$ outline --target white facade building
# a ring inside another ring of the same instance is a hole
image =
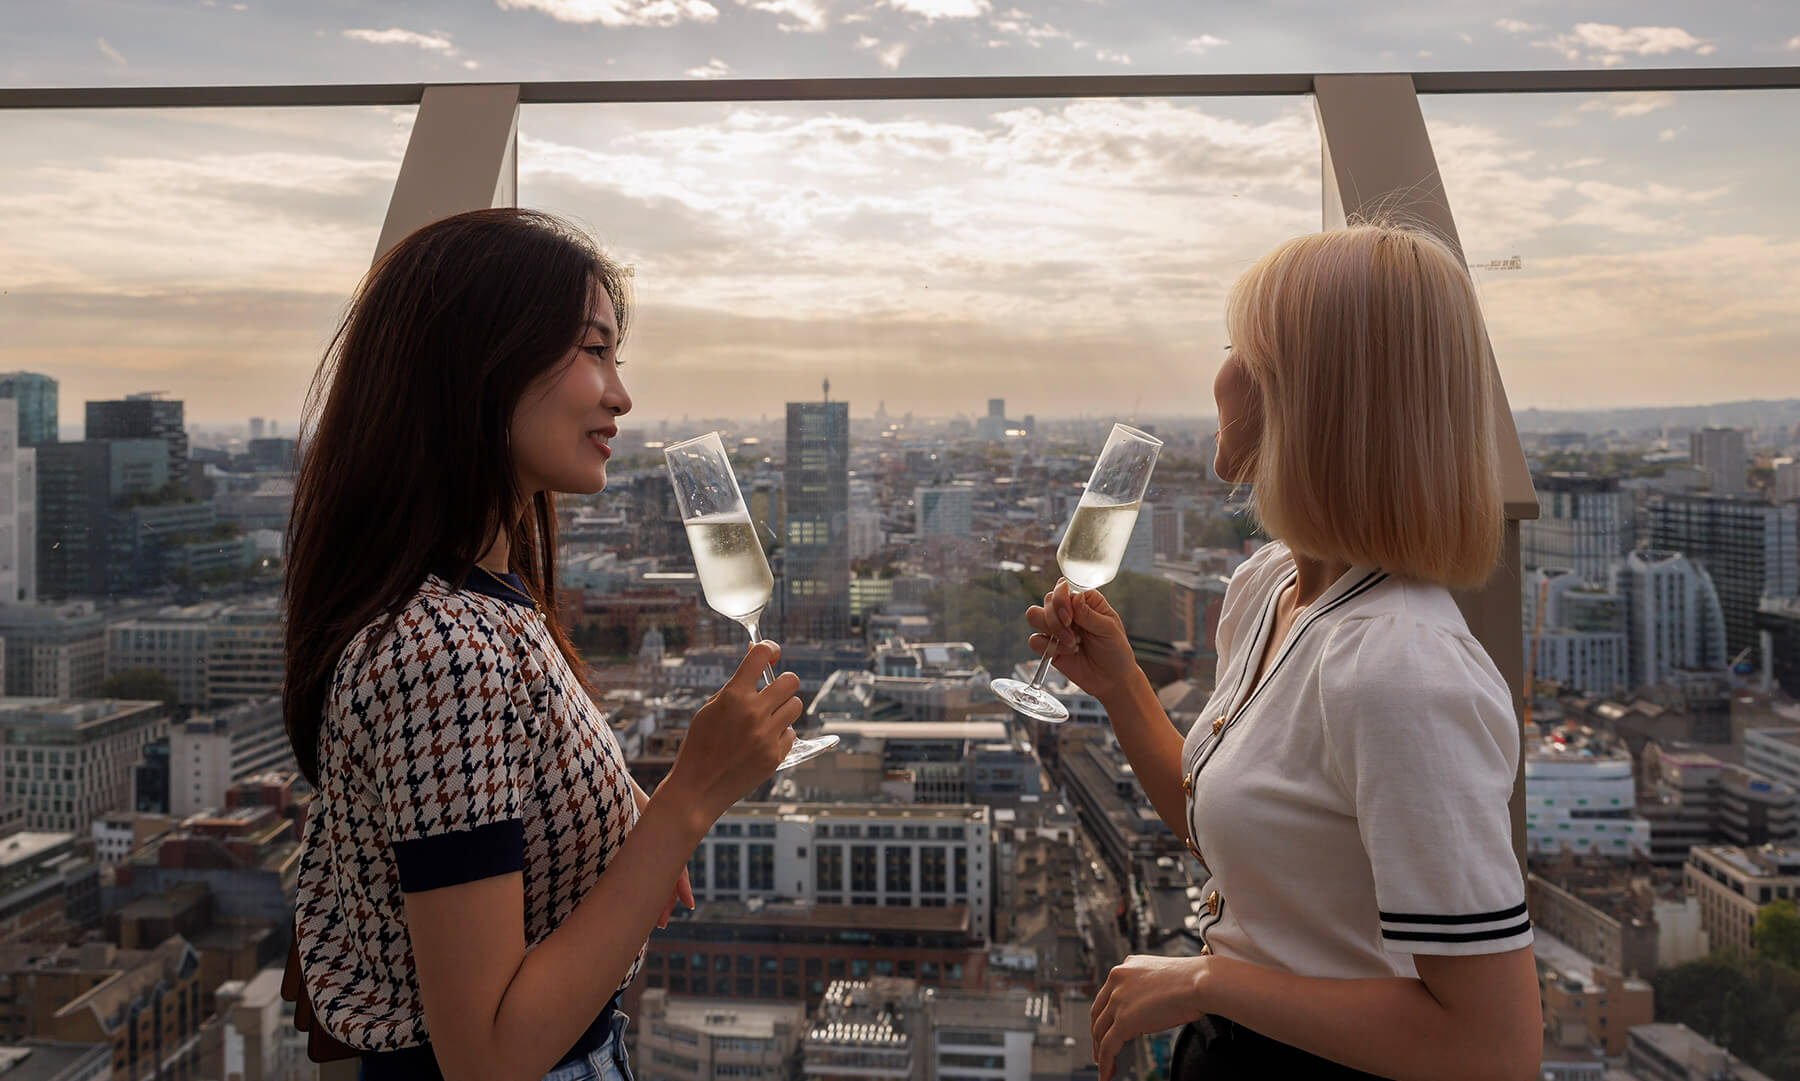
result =
[[[217,713],[197,716],[170,726],[170,813],[180,818],[223,807],[227,791],[238,782],[269,771],[289,772],[297,769],[283,721],[279,696],[242,703]]]
[[[1632,758],[1624,748],[1586,729],[1565,729],[1528,747],[1525,766],[1526,824],[1530,852],[1549,855],[1565,850],[1581,855],[1600,855],[1624,859],[1651,853],[1651,823],[1636,814]]]
[[[719,819],[688,864],[695,898],[717,900],[782,899],[834,904],[928,907],[969,906],[972,933],[985,938],[991,917],[990,809],[977,805],[768,804],[739,804]]]
[[[36,568],[36,449],[19,446],[18,402],[11,398],[0,398],[0,603],[34,602],[37,597]]]
[[[1677,671],[1720,671],[1726,667],[1726,628],[1719,594],[1706,570],[1683,555],[1664,552],[1632,552],[1615,570],[1616,591],[1625,599],[1631,655],[1629,677],[1634,688],[1675,683]]]

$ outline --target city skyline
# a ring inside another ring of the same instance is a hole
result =
[[[1223,295],[1236,275],[1282,239],[1319,227],[1319,142],[1308,99],[1299,98],[523,107],[520,117],[520,202],[575,217],[635,268],[640,317],[623,354],[641,417],[776,412],[831,374],[842,398],[916,411],[940,402],[942,382],[974,372],[970,397],[1000,396],[1039,416],[1140,413],[1142,401],[1204,415],[1224,344]],[[996,9],[984,0],[889,0],[860,8],[824,0],[672,4],[625,0],[466,0],[422,15],[395,4],[321,13],[202,1],[168,14],[165,5],[76,3],[23,12],[0,54],[0,78],[13,85],[919,74],[1320,70],[1767,64],[1800,59],[1800,19],[1776,10],[1589,3],[1567,11],[1434,11],[1409,2],[1374,22],[1325,5],[1303,4],[1294,18],[1173,8],[1112,14],[1085,0]],[[367,266],[411,124],[412,108],[0,113],[0,135],[25,152],[0,165],[2,366],[57,376],[69,405],[128,386],[167,389],[199,418],[261,415],[293,421],[335,317]],[[1476,265],[1520,255],[1519,268],[1475,271],[1497,355],[1515,410],[1644,405],[1789,394],[1800,325],[1784,286],[1800,275],[1800,223],[1785,192],[1800,149],[1765,133],[1791,128],[1800,93],[1423,97],[1422,104],[1465,247]]]

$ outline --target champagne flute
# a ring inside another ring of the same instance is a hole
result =
[[[716,431],[666,447],[666,463],[706,600],[712,609],[746,628],[752,645],[760,642],[759,621],[772,596],[773,577],[721,438]],[[799,738],[777,769],[787,769],[834,748],[840,740],[834,734],[813,739]],[[775,679],[772,669],[765,669],[763,686]]]
[[[1127,549],[1162,442],[1153,436],[1127,425],[1115,424],[1098,458],[1081,499],[1059,547],[1057,557],[1071,594],[1102,587],[1114,579]],[[1047,648],[1029,684],[1008,677],[990,682],[996,694],[1018,711],[1045,723],[1064,723],[1070,713],[1057,698],[1042,688],[1055,650],[1053,643]]]

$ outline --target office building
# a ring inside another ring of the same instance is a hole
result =
[[[1800,596],[1800,564],[1796,536],[1800,504],[1772,504],[1752,499],[1733,499],[1710,496],[1659,495],[1649,502],[1649,542],[1653,549],[1684,554],[1707,570],[1718,594],[1726,630],[1726,649],[1730,657],[1759,645],[1755,618],[1763,599],[1790,600]]]
[[[849,534],[850,556],[853,561],[866,559],[879,553],[885,546],[886,540],[881,511],[877,503],[874,487],[871,481],[859,479],[849,483]]]
[[[1800,600],[1763,599],[1756,616],[1759,645],[1760,667],[1766,672],[1770,682],[1791,698],[1800,698]]]
[[[120,573],[134,568],[135,523],[114,521],[131,510],[115,512],[115,506],[134,498],[153,499],[169,482],[167,445],[153,440],[89,441],[40,446],[37,459],[38,487],[38,588],[41,596],[58,600],[76,596],[104,596]],[[115,543],[128,550],[124,553],[114,552]]]
[[[672,997],[666,989],[645,991],[638,1004],[637,1044],[633,1056],[633,1072],[648,1081],[711,1081],[715,1079],[761,1079],[781,1081],[789,1076],[788,1064],[794,1060],[807,1023],[804,1003],[739,1001],[724,993],[712,998]]]
[[[909,806],[838,804],[741,804],[719,819],[690,861],[689,876],[697,899],[718,901],[781,900],[833,905],[940,908],[958,906],[970,914],[969,932],[985,939],[991,918],[989,808],[975,805]]]
[[[18,421],[17,446],[31,448],[58,442],[59,401],[57,380],[42,374],[26,372],[0,373],[0,397],[17,401],[16,412]]]
[[[1776,502],[1787,502],[1800,500],[1800,462],[1792,458],[1781,458],[1773,463],[1773,474],[1772,495]]]
[[[787,639],[833,640],[847,638],[850,633],[848,588],[850,579],[848,463],[849,449],[849,415],[847,402],[788,402],[787,410],[786,464],[784,472],[785,518],[782,570],[779,581],[781,629]]]
[[[1602,855],[1622,860],[1648,855],[1651,849],[1650,822],[1637,815],[1631,755],[1621,743],[1599,732],[1570,726],[1527,745],[1525,767],[1527,844],[1530,852],[1546,856],[1566,851],[1579,855]]]
[[[17,413],[19,401],[0,397],[0,603],[31,602],[37,598],[37,452],[34,447],[19,445],[20,425]]]
[[[1528,656],[1535,652],[1531,673],[1534,681],[1553,681],[1565,690],[1591,696],[1622,694],[1628,689],[1628,648],[1625,600],[1620,595],[1565,568],[1541,568],[1526,575],[1523,593],[1523,626]]]
[[[227,791],[240,782],[271,771],[291,771],[297,769],[283,721],[280,697],[274,696],[233,705],[214,713],[200,714],[169,726],[170,814],[182,818],[225,806]]]
[[[139,763],[145,746],[168,732],[167,710],[161,703],[104,699],[76,700],[0,698],[0,750],[7,775],[0,788],[5,805],[23,809],[25,829],[87,833],[94,817],[132,807],[133,768]]]
[[[1717,496],[1743,495],[1747,487],[1747,458],[1743,432],[1737,429],[1713,427],[1699,430],[1690,434],[1690,459],[1693,466],[1706,472],[1709,478],[1711,492]]]
[[[28,831],[11,834],[0,840],[0,943],[67,940],[98,924],[102,914],[99,865],[84,852],[80,837],[76,833]],[[0,1038],[32,1035],[28,1032],[8,1031],[10,1019],[0,1007]],[[0,988],[0,1004],[4,1001],[4,990]]]
[[[179,706],[214,709],[233,703],[279,694],[285,668],[283,646],[284,622],[278,600],[271,598],[234,605],[205,603],[183,607],[168,606],[153,616],[118,621],[107,628],[106,670],[109,676],[125,671],[148,669],[164,674],[176,691]]]
[[[1629,678],[1631,687],[1676,685],[1686,673],[1721,672],[1726,668],[1727,624],[1720,589],[1705,567],[1685,555],[1664,551],[1637,551],[1615,565],[1615,590],[1623,599],[1630,650]]]
[[[802,1046],[808,1081],[927,1081],[931,1079],[990,1078],[996,1081],[1084,1078],[1098,1076],[1092,1061],[1090,997],[1077,992],[1061,995],[1020,988],[982,991],[938,989],[912,979],[871,978],[833,981],[824,992]]]
[[[1800,790],[1800,728],[1781,729],[1763,728],[1746,730],[1743,737],[1745,766],[1754,772]]]
[[[184,422],[184,402],[160,399],[155,394],[133,394],[123,400],[86,402],[85,433],[86,440],[156,440],[163,444],[166,453],[168,481],[184,485],[188,477],[189,444]]]
[[[1800,845],[1767,845],[1754,848],[1731,846],[1705,846],[1693,848],[1684,869],[1686,886],[1699,900],[1703,926],[1714,949],[1733,949],[1749,954],[1754,948],[1754,924],[1763,907],[1776,900],[1800,900]]]
[[[1533,480],[1540,506],[1538,519],[1520,521],[1521,568],[1526,572],[1542,569],[1572,570],[1581,580],[1591,585],[1608,586],[1612,564],[1631,549],[1635,538],[1631,493],[1620,490],[1617,478],[1565,473],[1535,474]]]
[[[969,537],[973,532],[974,488],[969,485],[952,485],[948,486],[920,486],[914,489],[915,535],[921,539],[932,537]]]

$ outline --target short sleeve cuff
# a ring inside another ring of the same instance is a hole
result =
[[[412,893],[458,885],[519,871],[524,867],[523,821],[515,819],[486,824],[467,830],[396,842],[393,846],[403,892]]]
[[[1523,901],[1509,908],[1472,913],[1402,912],[1380,911],[1382,942],[1390,952],[1416,954],[1467,955],[1507,952],[1530,945],[1534,936],[1526,905]]]

